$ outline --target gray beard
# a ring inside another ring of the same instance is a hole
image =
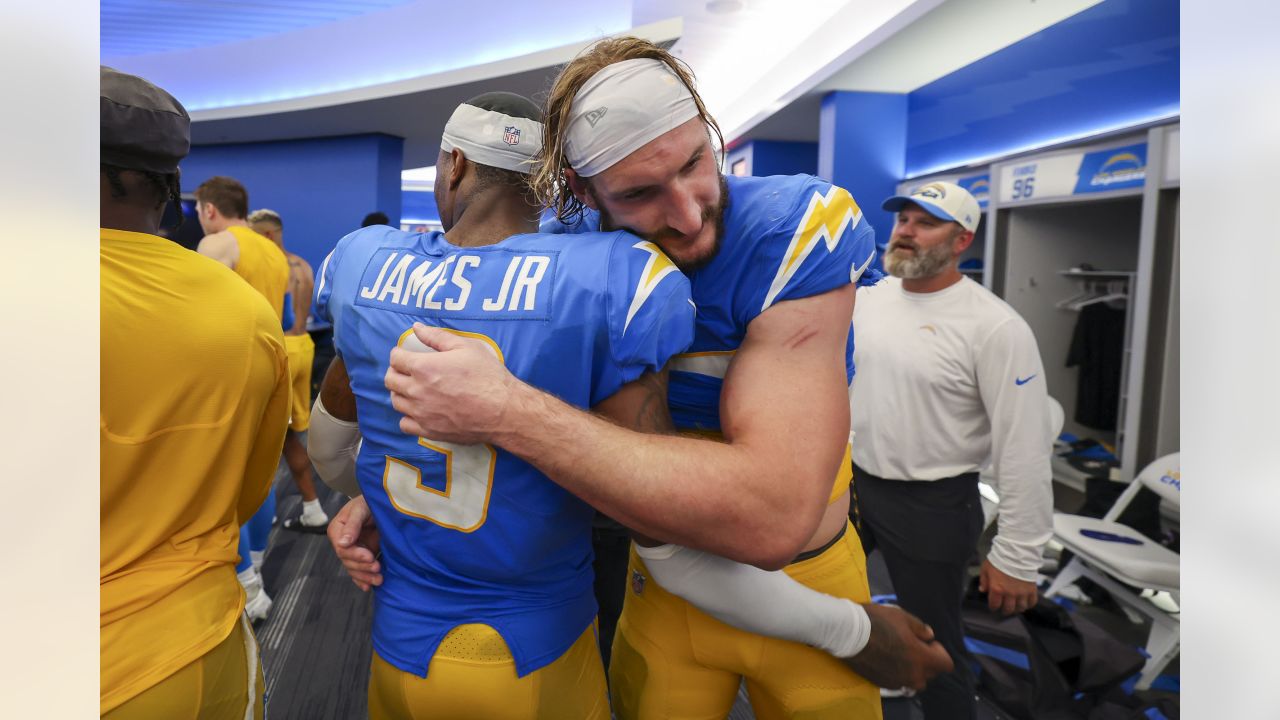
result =
[[[914,255],[900,255],[892,248],[885,253],[883,260],[884,267],[889,274],[904,279],[920,279],[935,276],[945,270],[954,259],[951,243],[944,243],[929,249],[918,249]]]

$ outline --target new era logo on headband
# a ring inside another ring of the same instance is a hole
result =
[[[592,127],[594,128],[598,122],[607,112],[607,107],[601,107],[586,113],[585,118]]]
[[[503,140],[506,144],[514,146],[520,142],[520,136],[521,132],[519,128],[514,126],[506,126],[504,129]]]

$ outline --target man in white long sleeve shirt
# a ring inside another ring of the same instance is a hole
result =
[[[981,569],[980,583],[991,608],[1011,615],[1036,604],[1035,577],[1052,528],[1051,435],[1044,371],[1035,339],[1026,322],[1002,300],[958,271],[958,257],[972,244],[980,207],[969,192],[951,183],[935,181],[906,196],[889,197],[881,206],[897,215],[883,266],[894,277],[876,286],[860,289],[853,317],[856,373],[850,390],[856,524],[867,552],[880,548],[901,606],[930,624],[955,661],[955,672],[937,677],[921,695],[926,718],[974,718],[974,678],[964,657],[960,609],[969,563],[984,525],[977,485],[979,468],[991,461],[1000,496],[998,533]]]

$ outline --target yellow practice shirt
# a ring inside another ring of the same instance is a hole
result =
[[[227,638],[244,607],[244,593],[235,576],[239,520],[248,518],[266,497],[282,448],[289,412],[289,375],[278,313],[223,265],[154,235],[102,229],[100,247],[101,315],[100,490],[100,712],[105,713],[171,675]]]
[[[239,247],[239,257],[235,264],[235,272],[245,279],[250,285],[267,299],[276,315],[278,321],[283,318],[284,296],[288,289],[289,273],[288,261],[283,250],[267,237],[263,236],[244,226],[233,226],[226,229],[235,236]]]

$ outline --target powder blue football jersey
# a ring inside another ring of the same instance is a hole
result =
[[[490,445],[463,446],[402,434],[384,383],[391,349],[397,344],[417,344],[410,327],[417,321],[483,340],[515,376],[578,407],[592,407],[647,371],[657,370],[690,344],[695,328],[689,283],[657,246],[623,232],[566,235],[524,234],[487,247],[455,247],[439,232],[415,234],[376,225],[345,236],[321,266],[315,294],[315,317],[333,324],[335,347],[347,366],[364,440],[357,459],[357,478],[382,536],[384,584],[375,590],[374,649],[398,669],[424,677],[439,642],[456,625],[481,622],[498,630],[510,649],[521,677],[562,655],[591,623],[597,611],[592,591],[591,508],[519,458]]]
[[[752,320],[777,302],[821,294],[851,283],[867,286],[883,277],[870,266],[875,256],[874,231],[847,190],[810,175],[757,177],[726,176],[729,193],[724,235],[719,253],[707,266],[689,275],[697,314],[695,338],[688,350],[672,359],[668,405],[679,428],[720,432],[719,401],[724,375]],[[570,228],[551,218],[542,223],[543,232],[573,232],[598,227],[598,216],[592,213]],[[847,380],[852,381],[854,340],[851,330],[846,349]]]

